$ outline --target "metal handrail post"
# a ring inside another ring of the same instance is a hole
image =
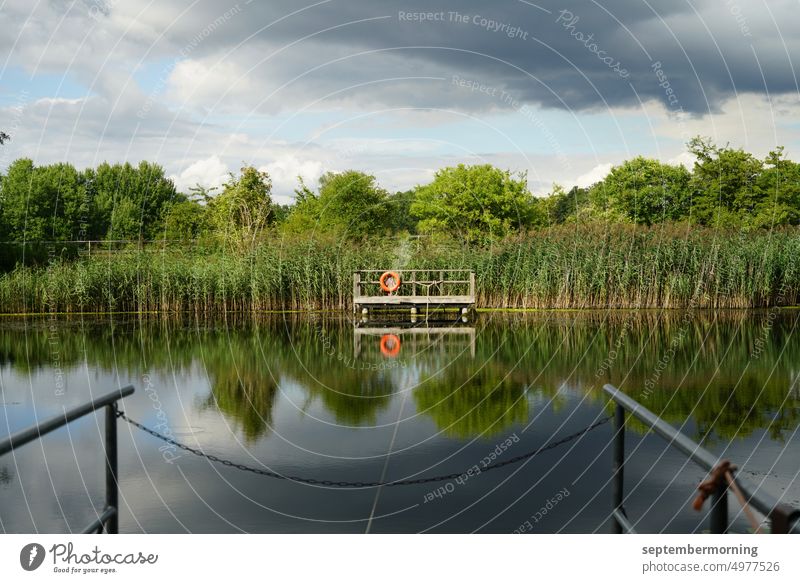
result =
[[[108,534],[119,534],[119,511],[118,468],[117,410],[117,403],[115,402],[106,407],[105,432],[106,476],[106,508],[115,510],[105,525],[105,529]]]
[[[615,408],[614,425],[615,432],[614,445],[613,474],[613,501],[614,509],[622,514],[622,510],[624,495],[624,471],[625,449],[624,439],[625,437],[625,410],[621,405],[617,404]],[[620,535],[623,531],[623,526],[612,512],[613,521],[612,528],[612,532]]]
[[[676,429],[642,405],[612,385],[606,384],[603,389],[615,403],[617,407],[621,406],[636,418],[646,424],[649,429],[666,440],[670,446],[678,450],[706,471],[711,472],[722,460]],[[775,533],[791,533],[800,534],[800,510],[784,504],[756,485],[734,474],[733,480],[747,504],[768,518],[771,524],[771,530]],[[730,527],[728,509],[728,486],[726,482],[711,494],[712,506],[709,518],[709,530],[713,533],[726,533]]]
[[[117,433],[118,400],[132,394],[135,390],[133,386],[127,386],[96,398],[89,402],[69,410],[66,410],[61,414],[39,423],[34,426],[11,435],[0,441],[0,455],[6,454],[26,444],[38,439],[88,414],[105,410],[105,435],[104,446],[106,478],[106,504],[102,512],[98,513],[94,521],[83,531],[85,534],[105,531],[110,534],[118,534],[119,528],[118,442]]]
[[[728,489],[727,484],[722,484],[711,494],[711,508],[709,518],[709,531],[713,534],[723,534],[727,533],[729,527],[728,520]]]

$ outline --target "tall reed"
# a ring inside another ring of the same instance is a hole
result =
[[[466,247],[455,242],[420,239],[398,252],[395,242],[383,240],[359,244],[341,243],[331,240],[269,238],[248,254],[185,248],[149,249],[55,263],[43,268],[19,268],[0,276],[0,311],[7,313],[103,311],[208,313],[226,311],[254,311],[296,309],[349,309],[352,299],[352,272],[357,269],[410,268],[424,269],[467,268],[475,270],[479,306],[505,308],[604,308],[659,307],[738,308],[796,304],[800,290],[800,231],[794,229],[748,234],[664,225],[648,228],[598,224],[555,227],[518,235],[482,247]]]

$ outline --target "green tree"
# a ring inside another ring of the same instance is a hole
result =
[[[291,205],[287,204],[284,205],[275,203],[273,207],[274,216],[276,225],[284,224],[288,218],[292,210]]]
[[[318,196],[306,185],[302,177],[298,176],[298,186],[295,190],[295,202],[292,206],[288,215],[283,222],[281,226],[282,231],[286,234],[297,235],[313,232],[319,228]]]
[[[66,240],[72,239],[76,236],[81,218],[89,209],[84,197],[85,187],[82,176],[72,165],[62,163],[38,167],[29,159],[19,159],[11,164],[3,181],[2,196],[2,226],[0,227],[6,240],[25,241]]]
[[[348,239],[360,239],[369,234],[379,234],[393,228],[388,224],[389,210],[387,205],[388,193],[377,185],[375,177],[356,170],[349,170],[339,173],[328,172],[320,178],[320,183],[318,206],[321,225],[323,229],[345,235]]]
[[[784,225],[800,225],[800,164],[791,161],[784,158],[784,147],[780,147],[769,153],[764,162],[765,167],[756,180],[755,189],[757,196],[757,201],[752,221],[755,227],[770,227]]]
[[[419,219],[418,230],[423,233],[447,233],[457,236],[465,236],[468,241],[478,241],[493,236],[502,236],[533,223],[535,214],[535,201],[528,189],[525,174],[514,178],[509,171],[504,171],[489,165],[459,166],[439,170],[430,184],[418,187],[411,211]]]
[[[348,170],[338,173],[328,172],[320,178],[318,195],[310,190],[301,179],[296,193],[296,202],[287,220],[286,230],[293,233],[315,231],[332,234],[352,240],[359,240],[369,235],[377,235],[397,230],[392,222],[393,214],[390,207],[391,201],[387,192],[378,185],[374,176],[355,170]]]
[[[177,199],[177,192],[172,181],[165,176],[163,168],[158,165],[143,161],[136,168],[128,163],[111,165],[103,162],[95,171],[87,171],[87,180],[90,185],[92,204],[90,213],[92,238],[127,239],[154,239],[164,230],[162,220],[165,207]]]
[[[0,215],[4,240],[22,241],[32,237],[26,237],[26,226],[28,198],[32,188],[34,168],[33,160],[28,159],[19,159],[11,163],[3,180],[3,186],[0,200],[2,211]],[[36,225],[37,234],[41,240],[43,233],[38,232],[39,225]]]
[[[243,166],[238,177],[231,172],[229,181],[225,184],[221,193],[209,201],[208,206],[209,220],[215,235],[227,245],[231,245],[236,248],[252,248],[267,227],[274,223],[273,203],[271,198],[272,182],[268,173],[259,171],[254,166]]]
[[[404,231],[410,234],[416,234],[417,230],[417,220],[410,211],[416,196],[414,189],[402,192],[398,192],[388,198],[388,203],[389,221],[396,231]]]
[[[591,198],[601,214],[605,211],[607,218],[617,218],[634,223],[647,225],[668,220],[679,220],[687,214],[689,201],[689,183],[692,175],[683,166],[666,164],[653,159],[637,157],[612,168],[608,176],[592,188]]]
[[[141,228],[140,211],[133,199],[128,197],[124,197],[119,199],[114,206],[111,215],[110,224],[109,239],[135,241],[141,238]]]
[[[169,240],[192,240],[199,237],[203,231],[205,218],[205,207],[193,200],[186,198],[180,198],[184,195],[180,195],[178,200],[166,207],[164,211],[164,237]]]
[[[197,182],[194,186],[189,188],[190,193],[187,198],[198,202],[205,203],[210,202],[214,195],[214,191],[218,190],[218,187],[206,187]]]
[[[86,197],[85,185],[82,175],[72,165],[64,163],[50,165],[36,168],[34,175],[34,188],[40,198],[47,202],[40,206],[39,212],[44,214],[47,237],[53,240],[73,240],[78,237],[79,225],[88,213],[89,207],[89,202]]]
[[[561,185],[554,184],[552,191],[549,195],[537,201],[537,203],[545,225],[556,225],[575,220],[579,215],[583,211],[587,208],[589,201],[589,195],[587,189],[575,186],[567,192]]]
[[[761,194],[755,187],[759,176],[763,169],[763,163],[745,150],[716,146],[707,138],[695,137],[688,144],[690,151],[696,158],[690,183],[692,195],[691,215],[694,220],[702,224],[717,227],[747,227],[752,225]]]

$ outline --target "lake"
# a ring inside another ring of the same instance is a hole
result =
[[[487,472],[483,466],[511,459],[586,428],[613,412],[600,387],[611,382],[714,452],[730,457],[745,476],[788,503],[800,506],[800,441],[798,437],[800,350],[795,331],[800,313],[792,309],[756,312],[485,312],[470,323],[439,322],[396,331],[396,323],[359,322],[339,313],[282,314],[182,320],[118,315],[0,320],[0,434],[17,430],[121,386],[133,384],[137,392],[121,404],[131,418],[209,454],[273,472],[318,480],[380,482],[454,474],[459,478],[404,486],[346,489],[274,479],[222,465],[171,446],[119,420],[120,532],[514,532],[527,522],[530,532],[610,532],[612,424],[603,424],[539,455]],[[68,532],[84,528],[103,504],[102,415],[89,416],[0,458],[0,522],[3,532]],[[689,506],[704,472],[633,421],[627,436],[626,509],[639,532],[702,532],[708,523]],[[746,521],[739,515],[732,530],[747,531]]]

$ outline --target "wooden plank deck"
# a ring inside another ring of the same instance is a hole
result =
[[[362,296],[353,302],[357,305],[400,305],[404,304],[413,305],[459,305],[468,306],[474,304],[474,297],[466,295],[460,296],[395,296],[388,295],[384,296]]]

